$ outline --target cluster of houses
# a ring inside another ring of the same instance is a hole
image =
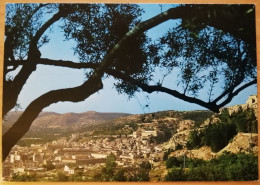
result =
[[[52,180],[57,173],[61,172],[67,175],[72,175],[79,171],[83,172],[96,168],[94,169],[102,168],[105,164],[107,156],[113,153],[116,157],[116,162],[118,166],[126,167],[130,167],[134,165],[137,165],[143,161],[148,161],[152,164],[162,160],[163,152],[161,146],[150,142],[150,137],[155,137],[162,133],[155,127],[150,125],[150,127],[141,127],[129,135],[116,135],[112,137],[100,137],[84,138],[84,134],[77,133],[68,138],[61,138],[45,144],[33,144],[29,147],[23,147],[16,145],[3,163],[3,177],[5,181],[12,180],[12,174],[17,174],[36,175],[36,177],[43,178],[46,180]]]
[[[106,159],[111,153],[115,155],[117,166],[126,167],[136,167],[144,161],[148,161],[154,166],[158,165],[163,159],[164,150],[168,148],[175,148],[179,145],[185,145],[191,128],[194,126],[194,121],[190,120],[182,120],[178,118],[172,118],[168,117],[160,120],[154,120],[150,123],[142,123],[138,124],[138,129],[127,135],[114,135],[106,136],[94,135],[86,137],[84,133],[76,133],[67,138],[61,138],[45,144],[33,144],[29,147],[23,147],[16,145],[12,150],[7,158],[3,163],[3,180],[8,181],[12,180],[12,174],[23,174],[36,176],[38,179],[52,181],[58,173],[63,173],[68,176],[71,176],[80,172],[82,174],[86,174],[91,170],[102,169],[106,162]],[[158,128],[160,121],[167,125],[168,129],[173,129],[173,125],[177,132],[169,141],[159,145],[153,141],[153,138],[162,136],[165,133]],[[239,110],[240,109],[253,108],[257,112],[257,95],[251,95],[246,104],[229,107],[227,108],[230,114]],[[207,120],[201,125],[209,124],[209,120]],[[125,125],[125,129],[131,129],[129,125]]]

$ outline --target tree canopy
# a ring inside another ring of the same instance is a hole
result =
[[[144,91],[148,93],[157,92],[165,93],[188,102],[197,104],[215,112],[230,102],[241,91],[257,82],[256,69],[256,58],[255,9],[254,5],[179,5],[169,9],[145,21],[141,21],[143,11],[137,4],[7,4],[6,11],[4,55],[3,104],[3,116],[18,105],[18,96],[30,76],[36,69],[38,64],[79,69],[86,69],[86,79],[80,86],[69,88],[49,91],[32,101],[25,110],[21,116],[3,136],[3,160],[6,158],[11,149],[28,130],[42,109],[54,103],[66,101],[77,102],[83,101],[91,95],[103,88],[103,79],[113,77],[115,80],[115,86],[118,92],[127,94],[131,97],[138,91]],[[50,33],[46,31],[55,27],[58,21],[66,40],[74,40],[77,44],[74,51],[79,61],[57,60],[49,58],[42,58],[39,48],[48,44]],[[178,20],[180,24],[174,25],[156,40],[150,38],[146,31],[168,20]],[[177,78],[179,89],[164,86],[163,79],[159,80],[154,77],[159,68],[167,72],[162,75],[169,78],[177,68]],[[201,98],[199,93],[206,90],[209,96]],[[16,75],[12,76],[9,72],[16,71],[21,66]]]

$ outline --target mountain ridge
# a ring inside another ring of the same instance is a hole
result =
[[[65,129],[86,126],[97,125],[114,119],[120,117],[128,116],[132,114],[124,113],[119,113],[115,112],[107,113],[92,111],[85,111],[87,112],[77,113],[72,112],[66,113],[62,113],[64,114],[53,112],[41,112],[34,122],[33,123],[31,127],[33,129],[46,127],[44,128],[60,127]],[[5,131],[12,126],[13,123],[20,117],[23,112],[21,111],[17,111],[15,112],[9,112],[5,117],[3,120],[3,131]]]

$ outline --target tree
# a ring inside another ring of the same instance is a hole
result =
[[[58,172],[56,177],[58,182],[67,182],[69,180],[69,176],[68,176],[61,172]]]
[[[173,167],[167,174],[165,177],[165,181],[185,181],[187,178],[187,174],[186,176],[185,172],[183,168],[177,168]]]
[[[233,181],[246,181],[254,180],[258,179],[258,157],[251,153],[247,154],[243,153],[234,154],[234,153],[225,152],[217,158],[212,159],[208,161],[200,159],[193,159],[187,158],[188,168],[184,169],[180,166],[179,168],[175,165],[170,166],[170,168],[164,179],[167,181],[228,181],[226,180]],[[181,158],[176,159],[179,163],[183,162]]]
[[[25,182],[37,181],[36,180],[35,175],[31,175],[23,174],[15,173],[13,174],[12,175],[12,181]]]
[[[109,154],[106,160],[106,165],[102,170],[103,177],[104,181],[113,181],[114,179],[115,174],[116,166],[117,165],[115,161],[116,161],[116,159],[115,155],[111,153],[110,156]]]
[[[189,133],[189,135],[187,145],[188,149],[192,149],[201,147],[203,144],[202,137],[203,139],[203,132],[198,131],[200,130],[195,129],[193,130]]]
[[[3,161],[7,156],[11,149],[28,130],[42,109],[54,103],[66,101],[79,102],[84,100],[94,93],[103,88],[103,79],[110,77],[115,78],[115,87],[121,93],[126,93],[131,97],[138,91],[142,90],[148,93],[157,92],[163,92],[188,102],[197,104],[215,112],[228,103],[240,92],[246,88],[256,83],[255,29],[255,10],[253,5],[180,5],[172,8],[152,18],[142,22],[141,18],[142,10],[136,4],[8,4],[6,8],[4,65],[3,96],[3,116],[19,105],[18,96],[30,76],[36,69],[38,64],[81,69],[86,69],[86,80],[80,86],[69,88],[49,91],[32,101],[12,127],[3,136]],[[74,50],[78,57],[80,62],[56,60],[45,58],[41,58],[40,47],[48,43],[49,39],[47,30],[55,26],[58,21],[66,39],[76,41],[77,45]],[[170,19],[181,20],[179,25],[173,27],[164,35],[154,42],[148,37],[146,31]],[[178,82],[181,90],[163,86],[163,80],[175,69],[179,69]],[[154,73],[159,68],[166,71],[162,80],[153,78]],[[198,96],[199,92],[208,89],[208,96],[206,100]],[[9,73],[16,70],[20,65],[21,68],[14,77]],[[222,90],[219,95],[214,94],[221,86]]]
[[[111,154],[107,156],[106,160],[106,164],[105,167],[102,168],[101,172],[94,174],[93,179],[95,181],[119,181],[125,179],[124,175],[124,171],[125,170],[121,169],[118,171],[116,171],[116,166],[117,166],[116,162],[116,158],[114,154],[111,153]]]
[[[47,161],[47,164],[42,166],[47,169],[47,171],[55,169],[55,165],[50,161]]]
[[[119,169],[116,173],[115,172],[114,181],[123,182],[127,181],[127,178],[126,178],[124,169]]]

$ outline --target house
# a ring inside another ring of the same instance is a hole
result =
[[[65,165],[64,168],[64,172],[66,172],[71,175],[75,173],[74,169],[70,168],[69,166]]]

